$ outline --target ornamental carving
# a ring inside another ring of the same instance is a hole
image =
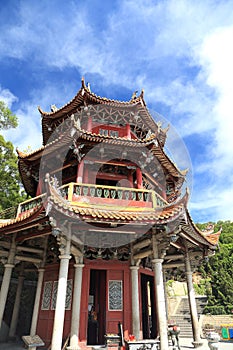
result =
[[[120,280],[110,280],[109,283],[109,311],[120,311],[123,309],[122,290],[122,281]]]

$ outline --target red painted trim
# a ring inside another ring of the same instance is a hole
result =
[[[131,133],[130,126],[128,123],[126,126],[126,135],[128,139],[131,139]]]
[[[137,187],[137,188],[141,189],[139,188],[142,188],[142,174],[141,169],[137,167],[136,170]]]
[[[90,115],[88,118],[87,127],[87,131],[92,132],[92,118]]]
[[[73,203],[71,204],[75,205],[75,202],[80,203],[78,204],[86,203],[87,199],[89,204],[102,205],[106,205],[106,209],[107,208],[107,206],[117,207],[115,206],[128,207],[149,208],[152,208],[152,202],[141,201],[129,200],[120,199],[104,198],[85,196],[81,196],[73,195],[72,199]]]
[[[76,182],[78,183],[82,183],[83,179],[84,163],[83,158],[78,165],[77,174]]]

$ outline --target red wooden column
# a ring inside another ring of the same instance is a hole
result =
[[[128,179],[130,187],[134,188],[133,187],[133,177],[132,170],[129,170],[128,177]]]
[[[89,182],[88,177],[89,179],[88,172],[87,163],[84,170],[83,183],[89,183],[88,180]]]
[[[128,139],[131,139],[131,132],[130,125],[128,124],[126,124],[126,135]]]
[[[90,131],[91,133],[92,129],[92,117],[90,116],[88,116],[87,131]]]
[[[141,189],[142,187],[142,173],[140,168],[138,167],[137,166],[136,171],[137,186],[138,189]]]
[[[40,196],[38,195],[42,194],[42,180],[40,177],[39,180],[37,187],[36,196]]]
[[[162,196],[166,201],[167,199],[166,190],[164,188],[162,191]]]
[[[77,173],[76,182],[78,183],[82,183],[83,181],[84,164],[84,160],[82,159],[78,165]]]

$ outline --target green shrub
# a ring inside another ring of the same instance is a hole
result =
[[[212,305],[214,306],[205,306],[203,313],[206,314],[217,315],[221,315],[226,314],[226,312],[224,306],[216,305]]]

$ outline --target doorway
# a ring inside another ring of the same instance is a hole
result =
[[[88,310],[88,314],[87,337],[87,345],[100,345],[105,343],[105,339],[104,336],[106,332],[105,330],[106,318],[106,270],[102,270],[92,269],[90,272],[90,284],[89,291]]]
[[[155,306],[155,295],[154,280],[153,276],[145,275],[146,274],[141,274],[141,285],[142,307],[142,321],[143,339],[151,339],[156,338],[157,334],[157,320]]]

